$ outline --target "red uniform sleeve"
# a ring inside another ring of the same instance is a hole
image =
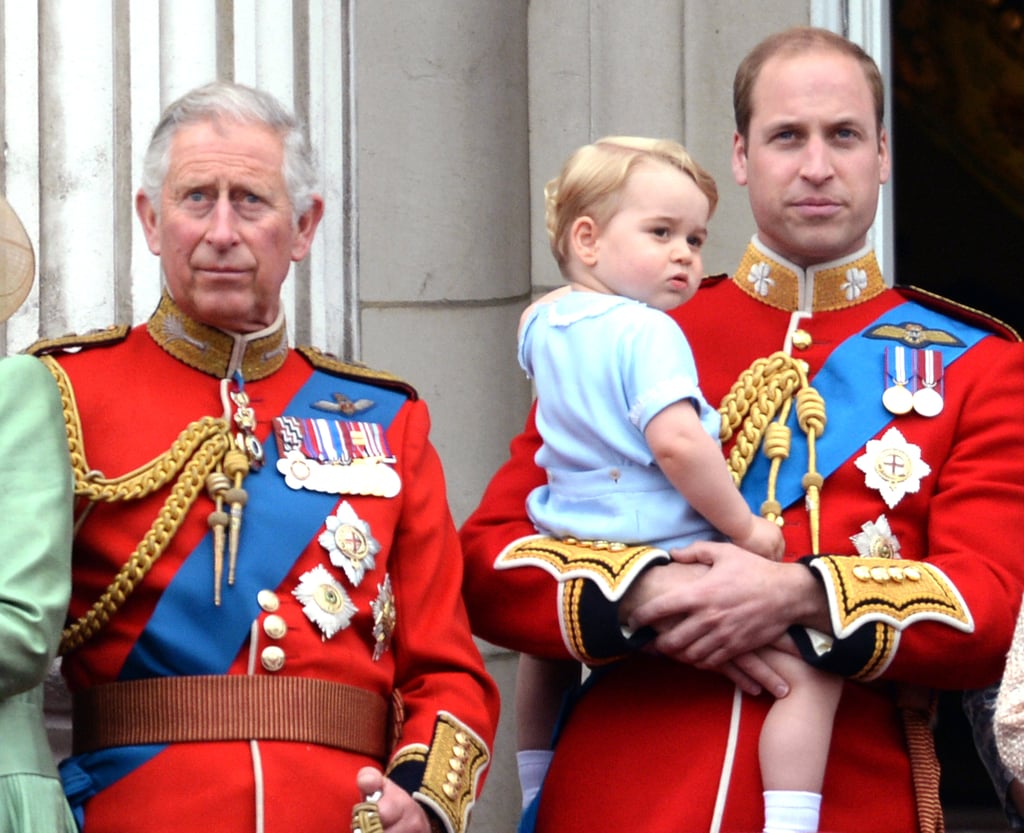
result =
[[[527,653],[552,657],[567,656],[558,619],[557,588],[554,578],[538,568],[528,567],[499,573],[494,568],[495,559],[504,548],[516,540],[536,533],[525,512],[526,498],[531,490],[545,482],[544,471],[534,464],[534,455],[542,443],[534,423],[533,408],[524,431],[511,442],[509,458],[491,480],[478,507],[461,527],[460,535],[465,561],[464,594],[474,633],[490,642]]]
[[[645,547],[631,548],[629,553],[587,552],[584,548],[568,555],[575,563],[557,562],[566,552],[553,553],[547,570],[536,565],[533,558],[517,559],[514,566],[495,567],[499,556],[517,546],[527,547],[538,535],[524,510],[529,491],[545,482],[544,472],[533,461],[541,442],[532,411],[523,432],[511,442],[510,457],[491,481],[478,508],[465,523],[460,532],[465,560],[464,594],[475,634],[489,641],[521,652],[552,658],[573,658],[593,665],[623,655],[644,639],[645,633],[627,637],[619,625],[617,600],[648,563],[668,558],[662,551]]]
[[[482,785],[498,719],[499,696],[473,640],[461,595],[462,567],[458,539],[448,506],[441,461],[428,439],[429,417],[423,402],[413,402],[404,407],[388,435],[405,438],[396,455],[403,461],[403,509],[389,564],[397,614],[392,648],[395,652],[395,683],[404,704],[402,733],[389,769],[392,778],[434,809],[465,826],[469,807]]]
[[[956,420],[926,422],[916,433],[907,432],[932,467],[931,485],[925,497],[927,508],[918,519],[898,506],[889,514],[902,543],[901,562],[886,562],[889,575],[864,573],[864,560],[846,553],[812,561],[832,593],[833,626],[845,621],[850,632],[815,663],[842,674],[870,679],[879,677],[946,689],[982,688],[1000,677],[1010,643],[1024,583],[1024,560],[1012,529],[1020,520],[1024,502],[1024,390],[1017,380],[1024,379],[1024,345],[989,337],[950,371],[951,383],[963,393],[949,395],[946,407],[956,409]],[[914,560],[921,561],[926,573],[913,573]]]

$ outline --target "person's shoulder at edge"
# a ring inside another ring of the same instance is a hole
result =
[[[58,353],[76,351],[87,348],[109,346],[120,343],[127,338],[132,329],[130,325],[111,325],[106,327],[89,331],[85,333],[73,333],[55,337],[41,338],[31,344],[21,352],[36,356],[49,355]]]
[[[411,400],[418,400],[418,393],[413,386],[398,376],[386,371],[372,368],[362,363],[343,359],[313,346],[299,346],[295,349],[316,369],[338,376],[394,390],[404,394]]]
[[[911,285],[898,284],[892,288],[904,298],[917,302],[923,306],[956,319],[966,322],[986,331],[1010,341],[1021,342],[1021,336],[1013,327],[990,314],[921,288]]]
[[[719,274],[706,275],[703,277],[699,286],[698,291],[714,288],[728,282],[731,276],[727,273],[717,273]]]

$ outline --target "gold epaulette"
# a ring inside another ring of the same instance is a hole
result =
[[[111,325],[101,329],[92,330],[82,334],[68,334],[56,337],[39,339],[23,351],[28,354],[38,356],[98,346],[106,346],[119,343],[127,337],[131,329],[131,325]]]
[[[312,346],[297,346],[297,351],[316,368],[335,375],[377,385],[399,391],[413,400],[419,399],[414,387],[399,377],[384,371],[376,370],[360,363],[346,361]]]
[[[910,285],[898,285],[894,288],[902,295],[924,306],[955,318],[962,320],[1012,341],[1022,341],[1021,336],[1014,327],[983,311],[968,306],[921,288]]]

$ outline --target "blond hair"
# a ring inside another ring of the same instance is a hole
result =
[[[672,140],[637,137],[614,136],[603,138],[577,149],[565,163],[559,175],[548,182],[544,189],[546,225],[552,252],[561,270],[565,273],[570,251],[569,235],[573,222],[581,216],[589,216],[599,225],[605,224],[617,211],[624,184],[634,169],[644,162],[658,162],[670,165],[689,176],[708,199],[710,216],[715,210],[718,199],[717,185],[709,173],[696,163],[682,145]]]

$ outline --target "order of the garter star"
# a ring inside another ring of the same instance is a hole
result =
[[[380,545],[372,535],[369,524],[358,517],[356,513],[348,501],[343,501],[332,515],[328,516],[325,521],[326,530],[320,534],[318,541],[327,550],[332,564],[342,569],[354,586],[358,586],[362,581],[367,571],[375,568],[375,556],[380,550]]]

